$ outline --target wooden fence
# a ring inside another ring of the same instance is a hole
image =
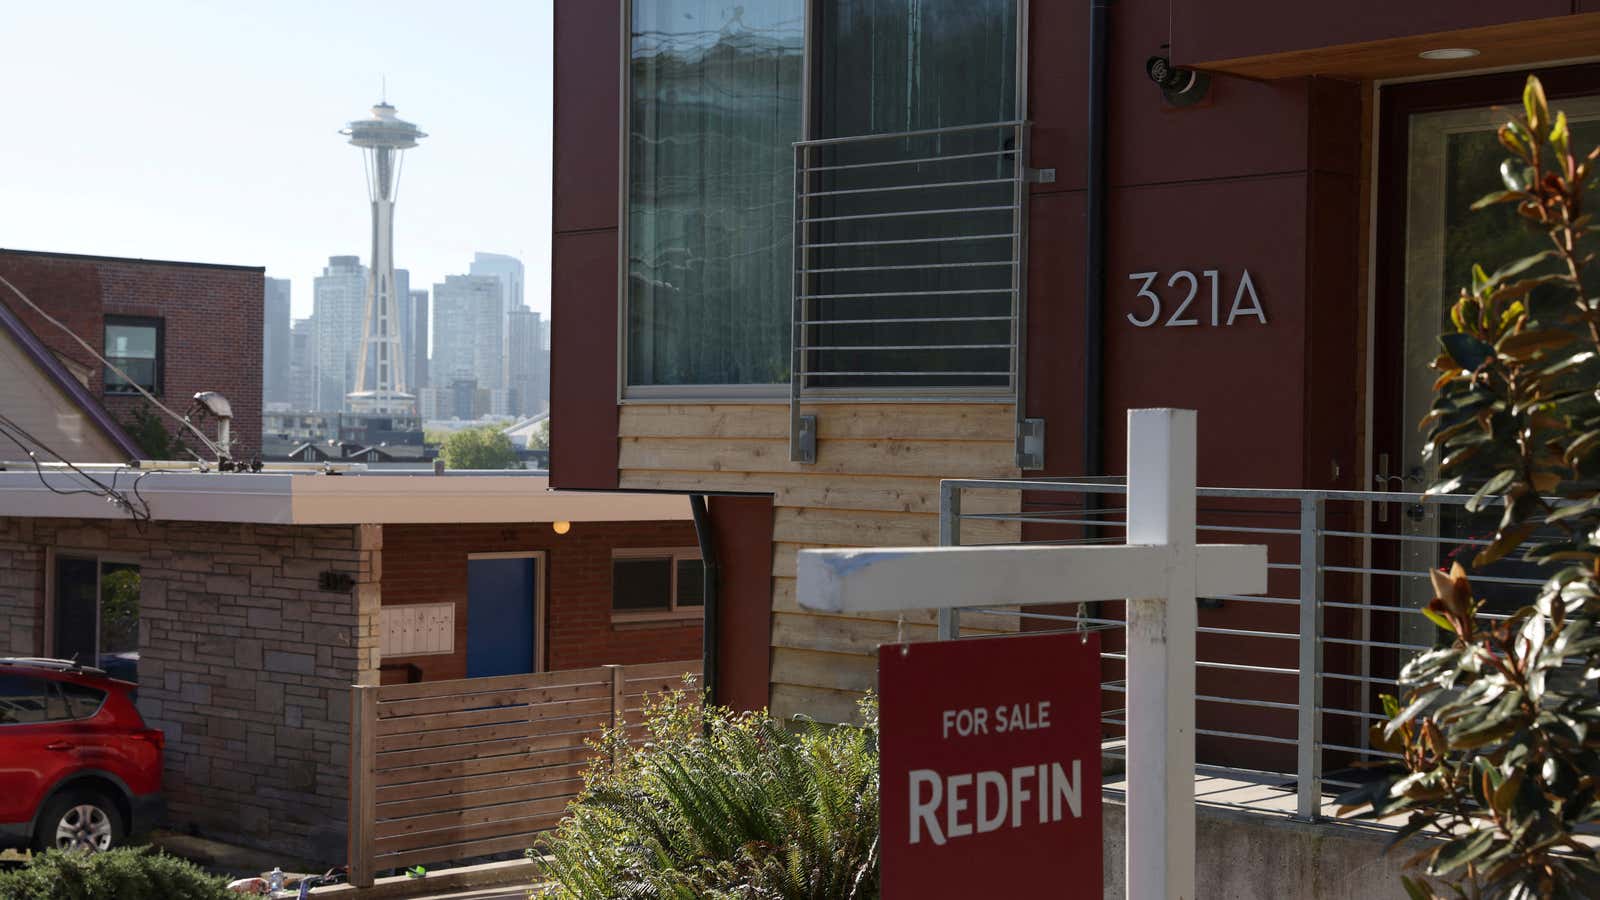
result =
[[[606,728],[625,724],[636,739],[640,736],[643,706],[650,695],[684,688],[683,674],[700,675],[699,660],[624,666],[609,666],[535,674],[353,688],[349,854],[351,883],[370,887],[377,871],[520,850],[532,846],[537,834],[555,827],[582,786],[582,771],[597,760],[587,743]]]

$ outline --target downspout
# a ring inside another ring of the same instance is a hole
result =
[[[1103,445],[1103,410],[1104,376],[1103,347],[1106,253],[1105,248],[1106,190],[1106,77],[1110,0],[1090,0],[1088,106],[1088,140],[1086,190],[1086,224],[1084,313],[1084,419],[1083,474],[1096,477],[1104,474]],[[1094,522],[1103,505],[1101,493],[1084,494],[1085,521]],[[1080,604],[1078,614],[1097,618],[1102,614],[1100,603]],[[1092,542],[1102,536],[1102,528],[1091,524],[1084,528],[1084,537]]]
[[[719,567],[705,495],[693,494],[689,498],[703,565],[704,578],[703,597],[703,682],[707,706],[715,705],[718,699],[717,694],[719,615],[718,585],[720,580]]]
[[[1104,368],[1103,359],[1103,312],[1105,296],[1106,140],[1106,83],[1108,19],[1111,0],[1090,0],[1088,107],[1088,140],[1086,194],[1086,219],[1084,349],[1084,419],[1083,474],[1093,477],[1104,474],[1102,438]],[[1091,502],[1099,495],[1089,495],[1086,499]]]

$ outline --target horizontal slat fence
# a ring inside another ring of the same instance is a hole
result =
[[[527,848],[539,833],[555,827],[582,786],[582,771],[595,761],[590,742],[610,726],[625,725],[632,742],[643,740],[643,708],[651,697],[684,688],[684,674],[700,675],[701,661],[695,660],[408,684],[352,687],[352,779],[349,846],[351,882],[369,887],[378,871],[462,859]]]

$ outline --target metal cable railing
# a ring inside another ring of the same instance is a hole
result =
[[[1268,594],[1200,598],[1196,661],[1197,773],[1236,778],[1266,786],[1242,806],[1287,808],[1306,821],[1329,816],[1333,797],[1376,776],[1377,767],[1397,756],[1372,746],[1367,728],[1383,720],[1380,694],[1397,692],[1399,670],[1412,655],[1431,649],[1440,633],[1420,612],[1432,592],[1429,571],[1486,544],[1494,528],[1493,517],[1480,521],[1464,510],[1470,496],[1404,493],[1201,488],[1197,529],[1203,542],[1264,544],[1268,551]],[[964,545],[962,523],[984,523],[983,534],[993,535],[993,523],[1012,523],[1017,539],[989,543],[1064,544],[1122,542],[1126,511],[1113,500],[1127,489],[1114,481],[955,480],[942,482],[941,544]],[[981,611],[1013,617],[1021,630],[1094,628],[1108,633],[1102,636],[1103,755],[1120,759],[1125,685],[1122,603],[1076,604],[1064,597],[1062,606]],[[1484,618],[1498,620],[1531,601],[1545,578],[1533,564],[1510,556],[1472,575],[1475,590],[1486,602]],[[962,609],[940,614],[940,638],[960,638]],[[1379,504],[1397,505],[1401,515],[1373,515]],[[963,512],[983,494],[985,511]]]
[[[1027,122],[1004,122],[803,141],[794,144],[795,162],[791,393],[795,460],[810,461],[815,454],[804,446],[800,401],[821,398],[1017,397],[1022,389],[1028,181]]]

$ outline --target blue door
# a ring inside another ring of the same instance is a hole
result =
[[[468,678],[535,672],[536,648],[539,637],[536,617],[537,559],[533,557],[468,559],[467,655],[466,666]]]

